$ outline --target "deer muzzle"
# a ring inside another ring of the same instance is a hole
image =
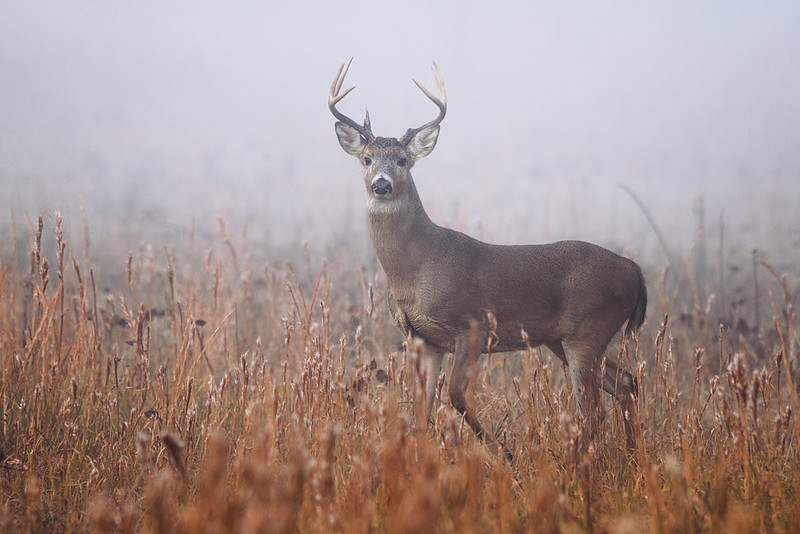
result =
[[[393,190],[393,187],[391,181],[381,176],[376,179],[372,182],[371,189],[374,194],[379,196],[383,196],[391,194]]]

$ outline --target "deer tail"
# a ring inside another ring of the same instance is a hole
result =
[[[646,315],[647,301],[647,291],[643,275],[640,268],[637,266],[636,272],[638,279],[638,283],[636,299],[636,305],[629,318],[627,324],[624,335],[629,336],[643,324]]]

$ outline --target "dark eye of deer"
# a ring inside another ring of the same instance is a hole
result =
[[[407,162],[406,158],[400,158],[399,160],[398,158],[397,164],[399,167],[403,167],[405,166]]]
[[[373,160],[369,157],[364,157],[364,164],[368,166],[371,165],[372,161]]]

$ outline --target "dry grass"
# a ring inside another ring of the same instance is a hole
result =
[[[586,454],[578,449],[574,406],[558,360],[537,349],[516,355],[485,358],[474,391],[481,418],[513,450],[513,465],[489,454],[444,399],[437,406],[434,430],[425,428],[417,346],[404,344],[387,318],[383,283],[340,258],[325,266],[307,254],[296,270],[288,265],[258,265],[244,244],[223,236],[202,253],[191,236],[176,249],[146,246],[111,265],[93,265],[87,246],[67,244],[58,216],[42,219],[5,250],[0,265],[0,341],[2,409],[0,432],[0,529],[4,532],[284,532],[288,531],[485,532],[792,532],[800,526],[800,484],[797,373],[800,329],[789,282],[772,283],[773,321],[756,330],[721,328],[698,290],[669,292],[656,271],[649,274],[652,305],[648,323],[637,339],[620,347],[620,353],[639,377],[643,445],[633,458],[625,452],[620,413],[610,401],[601,434]]]

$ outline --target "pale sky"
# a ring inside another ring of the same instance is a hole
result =
[[[364,230],[364,194],[359,164],[339,148],[325,98],[339,64],[355,55],[347,83],[358,86],[339,107],[359,121],[368,106],[376,135],[395,136],[434,117],[436,109],[410,81],[413,76],[432,88],[431,60],[438,62],[447,85],[449,108],[435,152],[415,166],[414,177],[431,218],[497,242],[537,242],[569,237],[633,247],[652,247],[654,238],[640,210],[616,184],[625,182],[636,191],[674,241],[688,247],[693,238],[693,203],[703,194],[709,220],[716,224],[722,211],[735,232],[754,242],[800,227],[800,2],[779,2],[551,2],[421,2],[241,2],[234,6],[219,2],[0,2],[0,222],[7,220],[10,208],[32,214],[60,209],[77,218],[85,214],[98,235],[106,218],[128,220],[132,230],[213,223],[216,216],[242,222],[276,242],[311,240]]]

